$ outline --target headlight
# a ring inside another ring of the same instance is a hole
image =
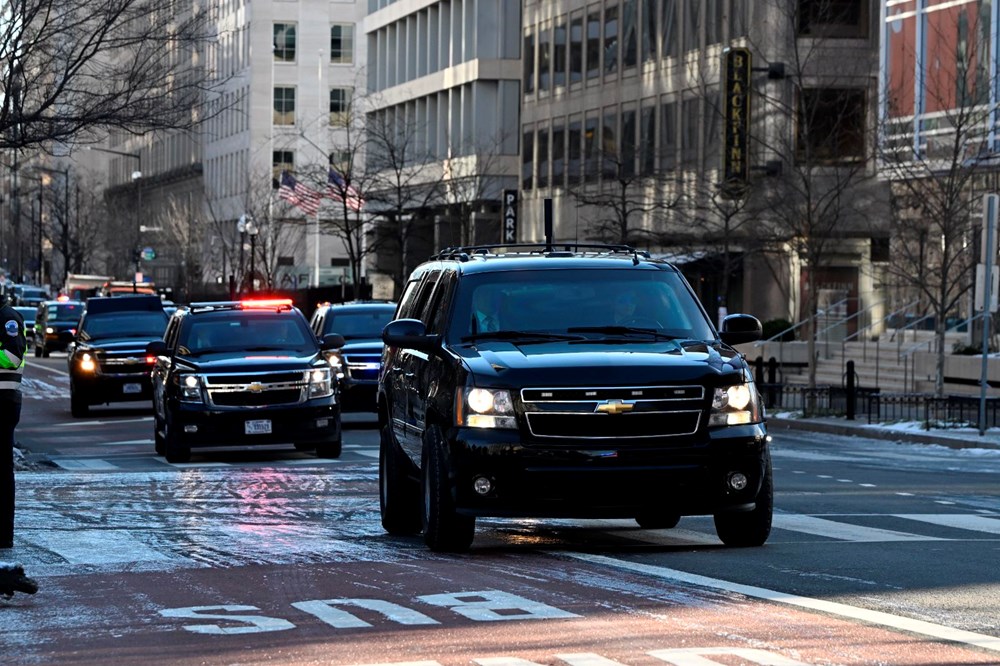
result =
[[[202,383],[201,378],[196,375],[186,375],[180,377],[179,381],[180,389],[180,400],[186,402],[203,402]]]
[[[750,384],[740,384],[724,388],[716,388],[713,395],[712,410],[709,420],[709,426],[715,426],[738,425],[756,423],[761,421],[759,396],[754,385]]]
[[[494,428],[513,429],[517,427],[513,403],[510,392],[504,389],[489,389],[467,387],[458,391],[456,395],[456,419],[459,426],[482,428]]]
[[[96,358],[89,353],[84,353],[80,355],[79,364],[79,369],[85,372],[95,372],[97,368]]]
[[[56,332],[54,328],[52,327],[46,327],[45,331],[47,335],[48,334],[53,334]]]
[[[309,389],[308,394],[309,398],[315,398],[326,397],[332,394],[331,373],[331,368],[315,368],[306,372],[306,379],[309,385]]]
[[[325,353],[325,358],[332,369],[337,379],[339,380],[344,378],[344,364],[340,354],[334,351]]]

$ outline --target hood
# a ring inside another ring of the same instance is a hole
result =
[[[720,385],[731,383],[744,372],[747,367],[742,357],[736,352],[722,344],[685,341],[641,342],[632,344],[577,342],[572,343],[562,342],[522,345],[504,341],[484,341],[471,345],[463,345],[452,348],[475,376],[475,383],[518,386],[642,385],[699,381]]]
[[[195,368],[200,372],[213,373],[236,372],[260,372],[290,370],[306,370],[314,366],[317,360],[321,358],[318,353],[307,354],[291,353],[286,355],[279,352],[251,352],[240,354],[230,352],[205,354],[195,357],[185,357],[181,362]]]
[[[368,353],[380,355],[383,349],[383,344],[382,340],[378,338],[364,339],[359,338],[357,339],[348,339],[343,347],[339,348],[339,351],[344,354],[349,354]]]

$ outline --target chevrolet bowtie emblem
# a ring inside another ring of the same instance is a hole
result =
[[[139,359],[132,357],[128,357],[123,360],[124,364],[129,365],[134,365],[138,363],[139,363]]]
[[[258,382],[254,382],[247,386],[247,390],[252,393],[259,393],[263,392],[264,388],[263,384]]]
[[[594,412],[615,415],[630,411],[634,408],[634,402],[628,402],[617,399],[605,401],[597,405]]]

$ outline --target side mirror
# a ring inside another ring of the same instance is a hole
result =
[[[756,317],[745,314],[733,314],[726,316],[723,320],[720,337],[723,342],[729,345],[736,345],[759,340],[762,336],[762,325]]]
[[[345,345],[345,339],[342,335],[333,333],[334,334],[327,334],[322,337],[320,343],[320,349],[326,351],[340,348]]]
[[[424,323],[415,319],[399,319],[389,323],[383,328],[382,339],[386,345],[404,348],[409,348],[427,352],[431,352],[440,345],[440,335],[428,335]]]
[[[156,340],[148,343],[146,349],[146,354],[149,356],[154,356],[156,357],[168,355],[168,348],[164,341],[160,340]]]

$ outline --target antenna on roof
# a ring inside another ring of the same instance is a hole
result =
[[[545,198],[543,204],[543,214],[545,241],[545,251],[549,253],[552,249],[553,227],[553,204],[551,198]]]

